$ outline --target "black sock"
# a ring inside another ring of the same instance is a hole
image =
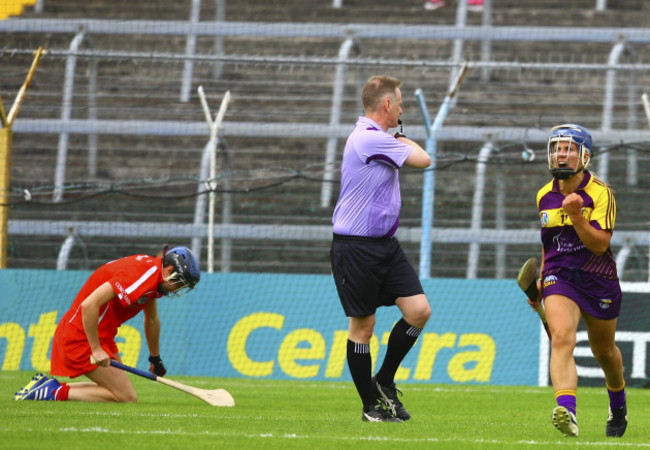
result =
[[[394,326],[389,337],[385,358],[381,368],[377,374],[377,381],[384,386],[389,386],[393,384],[394,380],[394,376],[401,362],[408,353],[415,343],[422,329],[410,325],[402,318]]]
[[[356,388],[361,399],[366,412],[376,403],[377,395],[375,388],[372,384],[371,377],[372,364],[369,344],[355,343],[348,339],[347,344],[347,359],[350,372]]]

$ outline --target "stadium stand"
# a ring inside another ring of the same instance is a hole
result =
[[[233,190],[233,224],[306,225],[328,227],[332,207],[320,207],[321,178],[326,137],[300,135],[296,124],[326,124],[330,120],[334,65],[342,40],[338,37],[291,36],[268,38],[247,34],[228,36],[224,42],[225,54],[241,58],[224,62],[220,76],[215,76],[215,61],[196,61],[190,102],[179,99],[183,63],[169,58],[147,58],[148,53],[183,55],[188,40],[180,34],[166,36],[88,32],[80,48],[92,56],[78,57],[71,119],[85,119],[89,116],[88,74],[97,62],[99,80],[96,110],[100,120],[139,120],[200,123],[204,120],[195,89],[202,84],[215,111],[223,92],[230,89],[234,99],[226,116],[221,166],[242,174],[220,184],[222,189]],[[10,219],[60,221],[65,220],[161,223],[169,231],[176,224],[191,224],[194,216],[196,181],[121,187],[124,181],[197,177],[206,135],[174,135],[100,134],[97,171],[89,175],[89,135],[70,133],[65,182],[71,185],[62,204],[47,201],[15,204]],[[477,69],[467,76],[457,103],[445,123],[448,127],[517,127],[544,130],[564,119],[578,121],[597,131],[601,126],[606,65],[612,42],[577,42],[520,41],[493,41],[490,54],[493,61],[523,64],[521,68],[492,68],[486,81]],[[225,1],[227,22],[404,25],[404,35],[414,26],[453,26],[456,19],[455,7],[425,13],[420,1],[380,2],[367,0],[345,1],[341,9],[332,8],[330,1],[277,0],[264,2]],[[34,31],[3,34],[5,50],[0,56],[4,74],[0,87],[5,104],[17,93],[35,48],[41,45],[50,50],[35,78],[19,117],[25,120],[60,118],[67,52],[75,32]],[[607,11],[596,12],[593,0],[575,0],[567,11],[566,1],[546,0],[523,6],[516,0],[493,1],[492,26],[624,28],[645,27],[649,5],[641,1],[609,1]],[[319,240],[238,238],[232,241],[232,271],[328,273],[328,242]],[[475,163],[482,141],[456,139],[441,142],[437,151],[450,158],[437,173],[435,228],[470,227]],[[45,0],[43,12],[37,15],[28,8],[21,19],[90,20],[159,20],[161,27],[190,18],[190,1],[141,2],[85,0]],[[507,229],[535,229],[534,190],[544,179],[542,144],[535,164],[507,163],[507,155],[520,155],[523,143],[497,142],[507,164],[489,165],[488,176],[505,180]],[[449,67],[403,67],[380,64],[348,68],[339,124],[351,126],[359,113],[357,85],[374,70],[394,71],[411,90],[422,86],[431,111],[435,112],[449,84]],[[37,133],[20,133],[19,119],[14,137],[12,180],[16,190],[52,187],[59,135],[55,129]],[[449,62],[456,42],[451,38],[415,39],[363,39],[354,50],[365,58]],[[91,268],[134,247],[145,246],[147,251],[159,241],[160,230],[149,237],[77,236],[79,244],[71,256],[69,268]],[[61,235],[13,234],[10,239],[9,266],[54,268],[62,243]],[[438,276],[465,277],[468,244],[436,243],[433,272]],[[632,230],[649,221],[631,206],[641,198],[649,180],[645,175],[636,186],[618,185],[620,227]],[[421,175],[405,175],[403,226],[416,228],[420,221]],[[229,135],[227,122],[287,124],[282,136]],[[624,91],[617,93],[613,130],[644,128],[642,112],[637,124],[630,124]],[[505,274],[511,276],[525,256],[538,250],[535,242],[509,246]],[[494,276],[493,260],[499,245],[485,245],[478,276]],[[490,229],[498,225],[495,193],[487,195],[483,225]],[[463,43],[463,56],[470,61],[481,61],[483,40],[469,39]],[[405,108],[407,131],[422,123],[412,96]],[[214,53],[214,37],[198,36],[197,55]],[[201,21],[215,20],[217,2],[203,2]],[[567,69],[536,70],[523,67],[526,62],[566,65]],[[634,72],[636,85],[648,87],[648,75]],[[597,64],[594,70],[568,70],[571,64]],[[624,57],[643,62],[633,43]],[[612,176],[626,165],[624,156],[612,163]],[[468,15],[467,26],[481,25],[481,14]],[[97,195],[97,185],[108,186],[109,195]],[[418,250],[416,238],[406,248],[415,256]],[[633,75],[629,72],[619,75],[621,86]],[[569,100],[572,108],[559,112],[557,108]],[[151,198],[161,192],[178,198]],[[317,58],[329,59],[321,65],[313,61]],[[639,174],[648,162],[639,162]],[[283,56],[295,62],[279,62]]]

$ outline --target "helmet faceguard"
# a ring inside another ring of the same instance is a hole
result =
[[[583,126],[572,124],[564,124],[552,128],[548,141],[547,148],[549,171],[556,179],[563,180],[570,178],[588,167],[593,155],[592,139],[588,131]],[[568,164],[568,157],[565,165],[559,163],[556,152],[561,142],[567,142],[570,150],[575,143],[578,151],[578,159],[579,163],[575,169],[571,168]]]
[[[164,295],[168,295],[179,296],[184,294],[193,289],[200,280],[200,271],[198,262],[190,250],[185,247],[176,247],[164,253],[163,258],[163,267],[171,265],[173,269],[172,273],[163,280],[166,282],[171,282],[176,284],[180,284],[181,287],[173,291],[166,288],[161,284],[159,287],[159,292]]]

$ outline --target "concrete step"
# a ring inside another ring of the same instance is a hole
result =
[[[343,0],[343,8],[333,8],[332,0],[290,0],[244,1],[226,0],[226,19],[236,21],[359,23],[454,24],[456,20],[456,2],[447,0],[448,6],[437,11],[425,11],[422,6],[425,0],[402,0],[398,3],[372,0]],[[569,4],[561,0],[543,0],[523,3],[518,0],[493,1],[492,25],[574,26],[645,27],[647,15],[639,13],[650,10],[650,4],[641,0],[609,0],[607,11],[595,11],[596,0],[574,0]],[[187,20],[190,16],[190,3],[170,0],[163,2],[134,2],[126,0],[46,0],[42,17],[160,20]],[[200,20],[215,20],[215,1],[203,1]],[[467,19],[469,24],[480,24],[482,14],[469,12]],[[25,16],[30,16],[33,9],[26,8]]]

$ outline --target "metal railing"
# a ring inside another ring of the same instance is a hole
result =
[[[217,63],[228,61],[254,61],[258,58],[265,62],[320,64],[333,66],[335,71],[329,124],[293,123],[290,131],[294,137],[327,138],[326,163],[335,160],[336,140],[347,136],[350,127],[340,125],[340,102],[346,68],[370,65],[400,65],[416,67],[447,67],[453,72],[457,66],[457,61],[431,60],[372,60],[348,56],[356,42],[365,39],[439,39],[459,41],[479,40],[483,43],[497,41],[604,42],[613,44],[608,64],[572,63],[572,70],[602,70],[607,72],[601,130],[594,130],[593,138],[602,144],[648,139],[648,132],[635,130],[611,130],[612,94],[616,84],[616,74],[624,71],[635,73],[650,71],[650,65],[636,63],[620,64],[619,59],[630,43],[650,44],[650,29],[576,29],[536,27],[450,27],[410,26],[406,32],[402,26],[350,24],[264,24],[248,22],[230,22],[166,21],[163,26],[157,21],[64,20],[40,19],[11,20],[0,22],[0,32],[21,32],[76,33],[68,50],[50,49],[51,54],[68,58],[64,86],[64,98],[61,119],[23,119],[14,126],[14,133],[55,133],[60,135],[57,167],[56,186],[63,186],[65,178],[66,136],[71,133],[93,135],[102,134],[134,134],[196,136],[206,136],[205,123],[194,122],[176,123],[171,128],[169,122],[132,120],[128,121],[100,120],[90,115],[88,119],[71,119],[66,110],[74,84],[74,63],[77,57],[102,58],[156,58],[186,61],[181,82],[181,99],[185,98],[186,86],[191,86],[193,71],[187,63],[199,60],[208,60]],[[284,56],[200,55],[188,48],[184,54],[156,54],[140,55],[133,53],[79,49],[85,37],[96,34],[170,35],[226,37],[230,36],[338,38],[342,43],[337,58],[288,57]],[[443,127],[436,133],[436,139],[472,141],[488,143],[491,137],[544,143],[547,135],[528,128],[506,127]],[[253,122],[226,122],[222,132],[224,136],[278,137],[286,135],[285,123]],[[565,67],[564,63],[528,63],[484,61],[469,63],[470,67],[483,70],[498,69],[522,69],[553,70]],[[470,229],[451,234],[457,243],[471,243],[475,254],[483,238],[477,240],[476,236],[494,236],[481,228],[479,213]],[[417,140],[428,136],[425,126],[410,126],[409,135]],[[639,245],[646,245],[647,233],[632,233],[627,237]],[[278,239],[295,239],[291,228],[276,229]],[[9,232],[25,231],[23,222],[10,223]],[[223,224],[216,235],[231,239],[228,225]],[[110,234],[131,232],[120,226],[114,226],[104,233]],[[604,157],[598,171],[601,176],[607,178],[607,161]],[[87,228],[75,223],[74,232],[82,235]],[[90,99],[94,97],[97,87],[90,78]],[[440,240],[443,236],[436,230],[430,229],[433,240]],[[330,200],[324,183],[321,204]],[[197,238],[197,230],[204,230],[195,224],[192,232],[185,235]],[[401,233],[415,240],[415,230],[406,230]],[[507,236],[499,232],[499,242],[508,243]],[[30,221],[30,229],[44,231]],[[637,92],[632,87],[629,91],[630,100]],[[309,237],[312,233],[307,227],[302,229]],[[476,273],[468,266],[468,277]],[[254,235],[263,239],[264,232]],[[511,236],[515,230],[508,230],[507,235]],[[55,199],[60,199],[60,194],[55,193]]]

